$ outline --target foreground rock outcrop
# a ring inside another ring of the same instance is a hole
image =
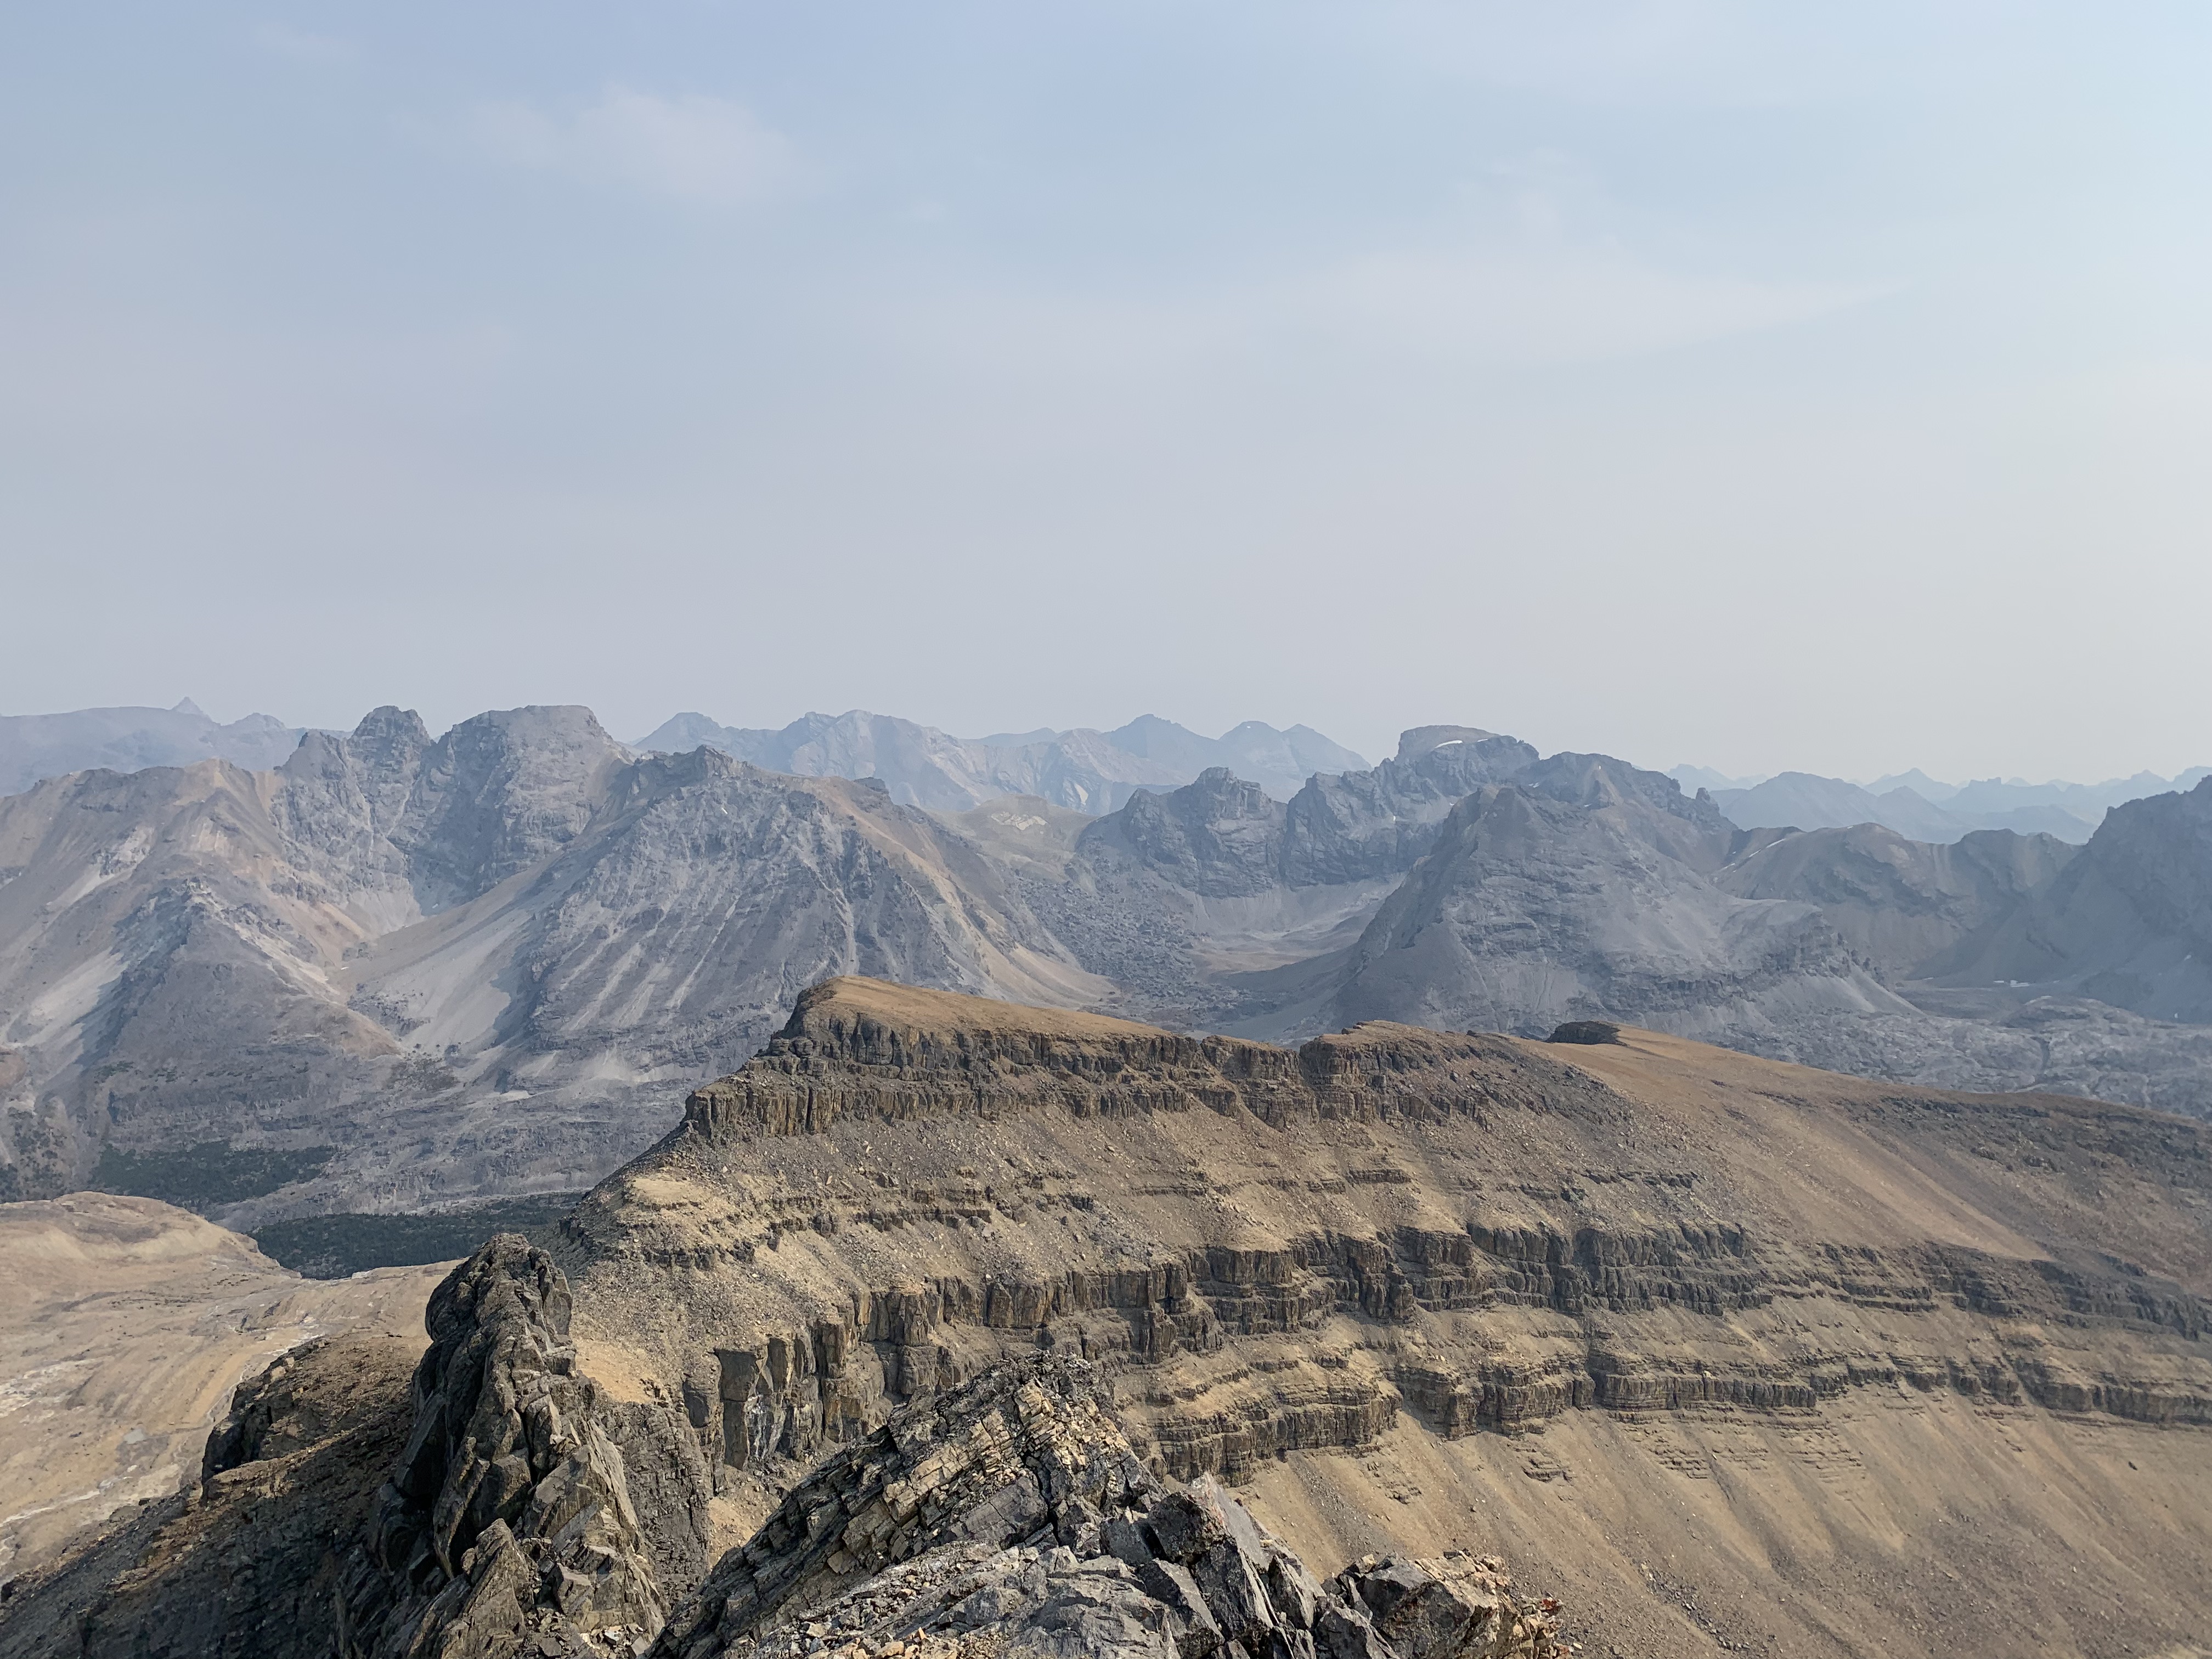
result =
[[[690,1477],[696,1502],[639,1513],[617,1433],[590,1379],[578,1376],[568,1336],[570,1295],[559,1271],[542,1251],[512,1236],[496,1238],[438,1287],[425,1312],[432,1344],[413,1381],[413,1432],[380,1493],[360,1548],[341,1578],[339,1652],[387,1659],[419,1653],[506,1655],[521,1642],[593,1638],[614,1652],[639,1650],[665,1623],[668,1606],[647,1532],[654,1534],[663,1561],[694,1576],[703,1565],[703,1472],[686,1440],[668,1435],[642,1442],[648,1454]]]
[[[420,1309],[442,1268],[386,1268],[341,1281],[307,1280],[268,1260],[247,1239],[166,1204],[106,1194],[87,1193],[0,1206],[0,1583],[46,1566],[88,1534],[198,1483],[209,1424],[240,1377],[261,1373],[280,1354],[343,1335],[377,1352],[368,1364],[405,1368],[422,1347]]]
[[[1157,1656],[1319,1654],[1325,1659],[1534,1659],[1554,1651],[1555,1620],[1516,1601],[1497,1562],[1364,1559],[1326,1585],[1210,1477],[1183,1489],[1164,1486],[1133,1453],[1086,1362],[1054,1357],[1000,1366],[929,1405],[915,1407],[832,1457],[791,1493],[750,1543],[724,1559],[687,1613],[663,1632],[655,1659],[715,1659],[730,1653],[875,1655],[894,1643],[923,1653]]]
[[[502,1659],[522,1651],[633,1656],[649,1646],[675,1598],[696,1585],[708,1567],[707,1477],[694,1443],[673,1416],[611,1400],[575,1368],[566,1279],[544,1252],[512,1236],[496,1238],[438,1284],[422,1317],[432,1341],[410,1375],[395,1365],[390,1343],[343,1336],[284,1357],[235,1390],[228,1413],[208,1437],[196,1491],[144,1510],[126,1526],[48,1571],[9,1585],[0,1626],[0,1654],[99,1656],[234,1655]]]
[[[1185,1490],[1164,1484],[1134,1452],[1090,1364],[1066,1356],[1030,1356],[896,1413],[799,1481],[752,1539],[705,1573],[705,1471],[689,1437],[652,1413],[626,1413],[577,1370],[565,1278],[542,1249],[502,1236],[453,1271],[432,1295],[424,1317],[432,1340],[402,1406],[391,1376],[339,1344],[285,1358],[240,1389],[207,1444],[199,1492],[141,1519],[55,1570],[8,1588],[0,1654],[331,1656],[333,1659],[512,1659],[520,1655],[682,1659],[838,1649],[871,1659],[894,1643],[950,1654],[1143,1655],[1170,1659],[1305,1653],[1329,1659],[1540,1659],[1554,1651],[1551,1613],[1517,1603],[1497,1561],[1363,1559],[1327,1585],[1210,1479]]]

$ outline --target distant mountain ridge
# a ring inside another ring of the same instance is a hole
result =
[[[43,779],[95,769],[129,772],[155,766],[179,766],[217,757],[256,771],[280,766],[304,733],[265,714],[251,714],[230,723],[216,723],[187,697],[171,708],[120,707],[86,709],[58,714],[0,716],[0,795],[20,793]]]
[[[1140,783],[1103,814],[1008,785],[1100,782],[1103,764],[1171,770],[1212,751],[1164,723],[1126,735],[1164,758],[1133,754],[1099,733],[975,745],[881,716],[820,717],[777,738],[774,771],[707,744],[641,756],[580,707],[488,712],[434,738],[415,714],[382,708],[346,735],[310,732],[273,771],[226,762],[69,774],[0,799],[0,1192],[30,1197],[99,1183],[179,1198],[246,1225],[335,1210],[404,1210],[584,1188],[665,1131],[686,1087],[753,1052],[801,987],[842,973],[1277,1041],[1373,1018],[1541,1036],[1564,1020],[1623,1020],[1859,1074],[1986,1091],[2038,1088],[2212,1115],[2212,783],[2118,808],[2084,847],[1999,830],[1934,844],[1883,828],[1742,829],[1672,779],[1605,755],[1555,753],[1472,726],[1415,727],[1380,765],[1311,774],[1286,801],[1222,765],[1180,785]],[[1290,734],[1242,730],[1241,742],[1298,753]],[[926,787],[954,810],[902,802]]]
[[[1679,765],[1669,774],[1687,788],[1705,788],[1730,821],[1745,829],[1783,827],[1812,830],[1879,823],[1920,842],[1952,842],[1978,830],[2002,829],[2024,835],[2049,834],[2076,845],[2085,843],[2107,811],[2127,802],[2171,791],[2185,791],[2209,775],[2212,768],[2191,767],[2171,780],[2149,772],[2089,786],[2056,781],[2039,785],[1991,778],[1960,786],[1938,782],[1917,770],[1887,776],[1868,786],[1796,770],[1732,786],[1711,769]]]
[[[1280,731],[1261,721],[1246,721],[1218,738],[1208,738],[1157,715],[1146,714],[1109,732],[1081,728],[963,739],[918,723],[859,709],[835,716],[814,713],[777,730],[727,727],[694,712],[674,716],[635,745],[649,752],[684,752],[703,744],[769,769],[801,775],[879,779],[899,803],[939,811],[963,811],[1002,795],[1027,794],[1096,816],[1115,810],[1139,790],[1177,787],[1212,767],[1227,767],[1285,800],[1316,773],[1363,769],[1364,759],[1306,726]]]
[[[1365,771],[1366,760],[1305,725],[1279,730],[1256,720],[1212,738],[1150,714],[1109,731],[1044,728],[962,739],[915,721],[854,709],[840,715],[810,714],[779,730],[728,727],[697,712],[676,714],[633,746],[650,752],[682,753],[703,744],[767,769],[798,775],[879,779],[899,803],[957,812],[1007,794],[1029,794],[1097,817],[1119,809],[1135,792],[1178,787],[1221,766],[1287,803],[1311,776]],[[1819,829],[1878,823],[1916,840],[1948,843],[1981,829],[2050,834],[2079,846],[2112,806],[2169,791],[2187,791],[2212,769],[2194,766],[2169,779],[2148,772],[2089,785],[1990,778],[1956,786],[1913,769],[1862,785],[1802,771],[1735,779],[1709,768],[1680,764],[1666,773],[1692,795],[1702,788],[1738,827]],[[216,723],[187,698],[171,708],[120,707],[0,718],[0,795],[19,793],[42,779],[96,769],[126,772],[219,757],[255,771],[281,766],[305,732],[263,713]]]

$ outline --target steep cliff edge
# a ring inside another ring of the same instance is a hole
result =
[[[846,979],[814,988],[761,1057],[691,1097],[684,1128],[599,1189],[572,1217],[563,1258],[580,1287],[579,1353],[647,1378],[692,1424],[726,1502],[763,1514],[793,1471],[1020,1353],[1079,1353],[1105,1373],[1133,1447],[1165,1478],[1214,1474],[1270,1496],[1270,1517],[1309,1555],[1447,1542],[1546,1563],[1577,1607],[1652,1651],[1705,1620],[1783,1652],[1837,1652],[1824,1627],[1887,1642],[1914,1619],[1963,1652],[1996,1653],[2124,1599],[2135,1631],[2201,1628],[2212,1605],[2172,1584],[2203,1565],[2170,1528],[2212,1522],[2197,1478],[2212,1471],[2212,1218],[2207,1130],[2156,1114],[2044,1096],[1961,1096],[1820,1073],[1637,1030],[1589,1048],[1370,1024],[1293,1050]],[[1960,1601],[1928,1610],[1899,1573],[1948,1558],[1971,1534],[1974,1571],[2010,1612]],[[2077,1605],[2047,1571],[2060,1539],[2096,1589]]]

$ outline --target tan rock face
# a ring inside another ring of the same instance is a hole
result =
[[[759,1060],[692,1097],[684,1128],[593,1194],[572,1218],[564,1258],[579,1287],[580,1333],[630,1352],[686,1414],[726,1492],[739,1497],[1018,1352],[1081,1353],[1106,1370],[1137,1450],[1165,1476],[1215,1474],[1279,1496],[1294,1543],[1324,1560],[1370,1548],[1516,1550],[1483,1516],[1492,1468],[1549,1498],[1526,1522],[1548,1541],[1523,1561],[1567,1562],[1639,1642],[1692,1620],[1675,1597],[1656,1626],[1645,1584],[1690,1583],[1738,1558],[1711,1535],[1670,1569],[1656,1542],[1620,1546],[1621,1517],[1577,1507],[1594,1492],[1587,1462],[1550,1480],[1510,1437],[1598,1443],[1645,1540],[1678,1489],[1700,1499],[1721,1479],[1799,1574],[1799,1595],[1879,1626],[1888,1552],[1929,1547],[1966,1514],[1989,1545],[1980,1569],[2033,1603],[2045,1584],[2052,1501],[2004,1437],[2029,1433],[2095,1463],[2096,1510],[2148,1559],[2159,1555],[2172,1487],[2120,1497],[2153,1467],[2212,1469],[2212,1355],[2203,1299],[2212,1290],[2212,1166],[2203,1127],[2153,1114],[2042,1097],[1962,1097],[1817,1073],[1630,1029],[1617,1044],[1562,1047],[1370,1024],[1291,1050],[847,981],[817,988]],[[1802,1652],[1816,1619],[1765,1609],[1765,1640]],[[1832,1514],[1816,1493],[1847,1468],[1873,1484]],[[2103,1583],[2132,1586],[2116,1546]]]
[[[787,1027],[739,1072],[694,1092],[686,1102],[685,1130],[707,1138],[824,1133],[843,1117],[885,1122],[1054,1108],[1079,1118],[1188,1111],[1242,1112],[1274,1127],[1325,1120],[1426,1119],[1477,1111],[1502,1099],[1616,1114],[1620,1106],[1566,1067],[1546,1068],[1506,1039],[1382,1025],[1316,1039],[1296,1050],[1233,1037],[1184,1036],[1126,1021],[1060,1010],[1020,1008],[949,994],[846,977],[803,992]]]

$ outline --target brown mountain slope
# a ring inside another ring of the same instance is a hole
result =
[[[685,1127],[596,1191],[569,1223],[581,1363],[687,1412],[740,1519],[827,1446],[1018,1351],[1073,1349],[1109,1368],[1133,1439],[1170,1474],[1221,1471],[1297,1547],[1322,1559],[1381,1540],[1500,1549],[1524,1581],[1555,1583],[1596,1634],[1634,1653],[1711,1652],[1715,1637],[1770,1653],[2170,1650],[2211,1626],[2212,1444],[2212,1137],[2201,1124],[2060,1097],[1948,1095],[1808,1071],[1644,1032],[1591,1048],[1370,1024],[1291,1050],[846,979],[814,988],[768,1052],[690,1100]]]
[[[221,1419],[234,1384],[298,1346],[353,1329],[369,1346],[389,1346],[408,1364],[421,1349],[420,1308],[443,1268],[388,1268],[336,1282],[305,1279],[263,1256],[248,1240],[167,1205],[141,1199],[84,1192],[53,1200],[0,1205],[0,1582],[36,1568],[114,1516],[195,1483],[209,1428]]]

